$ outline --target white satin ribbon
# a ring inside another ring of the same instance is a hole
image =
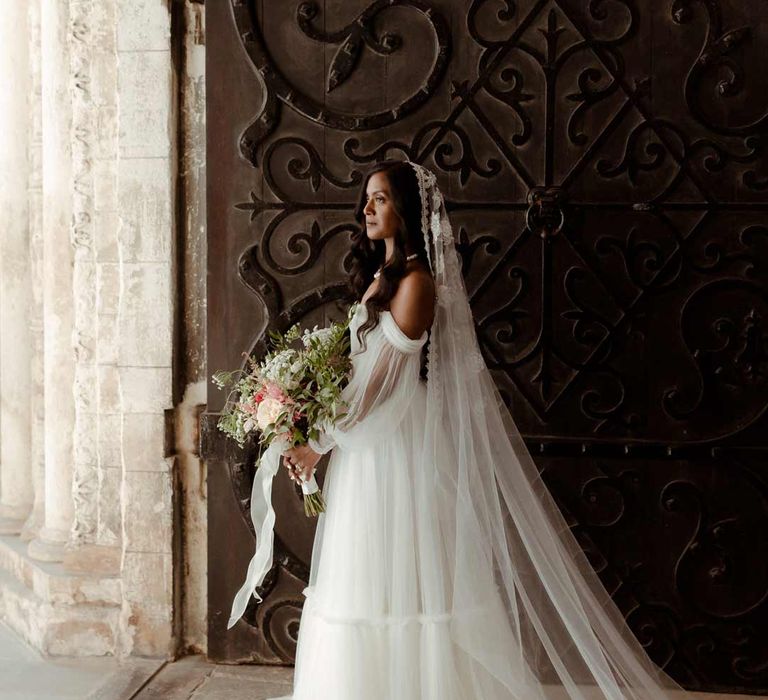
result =
[[[247,570],[246,580],[234,597],[230,616],[227,626],[229,630],[242,616],[252,594],[259,603],[263,600],[255,591],[271,568],[273,563],[273,552],[275,513],[271,503],[272,481],[279,469],[283,446],[276,440],[264,452],[257,467],[252,489],[250,512],[256,536],[256,548]]]
[[[272,482],[279,469],[283,445],[276,440],[265,450],[257,466],[251,494],[250,513],[256,535],[256,548],[247,570],[246,580],[234,597],[227,629],[231,628],[243,615],[252,594],[259,603],[262,599],[254,590],[260,586],[273,564],[274,533],[275,515],[271,500]],[[320,490],[314,475],[301,484],[303,494],[309,495]]]
[[[301,485],[302,493],[305,495],[310,495],[319,491],[320,490],[316,480],[314,474],[306,481],[302,481]]]

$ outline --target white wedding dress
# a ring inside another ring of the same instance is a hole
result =
[[[309,444],[320,453],[333,449],[324,484],[327,509],[319,518],[304,608],[300,624],[292,700],[656,700],[688,697],[663,671],[652,663],[600,581],[548,491],[482,358],[445,203],[433,173],[413,162],[422,201],[422,226],[428,260],[436,285],[435,318],[429,333],[428,380],[419,380],[421,349],[428,335],[415,340],[405,335],[389,312],[383,312],[360,348],[356,332],[369,312],[361,303],[349,310],[353,374],[342,395],[349,407],[344,417]],[[262,456],[252,490],[251,511],[258,542],[243,584],[234,599],[228,627],[235,626],[272,565],[274,512],[271,506],[271,480],[279,469],[280,447],[273,444]]]
[[[451,527],[454,514],[440,512],[441,493],[435,468],[421,463],[427,392],[425,383],[419,380],[421,349],[428,335],[414,341],[403,333],[388,311],[380,314],[379,325],[365,337],[367,348],[360,355],[356,332],[368,313],[364,305],[356,305],[350,324],[354,378],[345,392],[356,425],[333,433],[335,444],[324,483],[327,511],[319,517],[312,558],[310,580],[300,625],[294,684],[294,700],[464,700],[510,698],[500,685],[452,643],[447,596],[451,586],[452,570],[446,529]],[[489,625],[505,619],[499,598],[479,602],[474,618],[478,634],[494,637]]]

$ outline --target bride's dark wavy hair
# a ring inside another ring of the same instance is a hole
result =
[[[354,300],[360,299],[373,281],[373,275],[385,261],[385,244],[383,240],[372,240],[367,237],[364,210],[367,202],[366,189],[370,177],[376,173],[383,173],[388,181],[393,205],[399,219],[400,224],[394,238],[394,249],[389,261],[382,267],[378,289],[366,302],[367,317],[356,333],[363,350],[365,346],[364,336],[378,324],[380,312],[388,310],[390,301],[394,296],[406,271],[407,259],[406,245],[428,267],[428,259],[423,238],[421,216],[421,201],[418,181],[413,167],[404,161],[386,160],[378,163],[367,172],[361,186],[355,217],[360,226],[352,235],[351,253],[352,259],[349,276],[349,289]]]

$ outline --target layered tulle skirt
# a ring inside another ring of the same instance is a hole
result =
[[[300,625],[294,684],[293,700],[470,700],[512,697],[487,672],[452,642],[453,618],[450,611],[451,562],[455,560],[449,529],[454,523],[453,513],[440,513],[440,484],[434,469],[420,464],[426,392],[421,385],[396,430],[381,441],[372,436],[369,448],[352,451],[334,449],[324,483],[327,511],[319,518],[312,559],[311,575]],[[470,620],[483,635],[501,613],[496,600],[480,601]]]

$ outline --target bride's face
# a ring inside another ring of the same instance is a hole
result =
[[[370,177],[367,184],[366,193],[367,202],[363,211],[365,217],[367,237],[372,240],[381,240],[395,236],[400,224],[400,219],[396,211],[392,200],[390,187],[388,179],[384,173],[377,172]]]

